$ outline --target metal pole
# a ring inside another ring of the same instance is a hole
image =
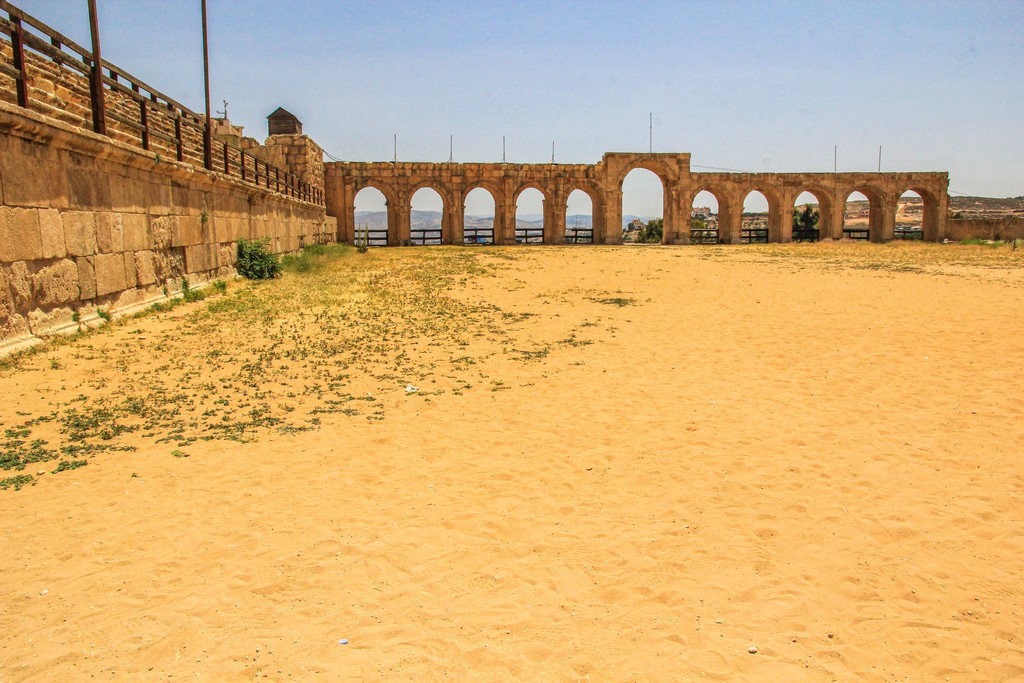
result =
[[[454,134],[450,135],[450,156],[448,162],[449,163],[453,163],[453,135]]]
[[[881,163],[882,151],[882,147],[880,144],[879,148],[878,161],[878,173],[881,173]]]
[[[393,151],[394,149],[393,163],[397,163],[397,133],[393,135]]]
[[[649,115],[649,153],[653,155],[653,111]]]
[[[834,148],[834,168],[833,173],[836,174],[837,172],[837,145],[835,145]]]
[[[555,164],[555,143],[553,140],[552,145],[552,149],[551,164]]]
[[[502,163],[507,163],[506,156],[506,139],[504,135],[502,139],[503,155],[501,164]]]
[[[105,111],[101,50],[96,0],[89,0],[89,12],[92,46],[92,58],[93,62],[90,81],[91,89],[91,100],[94,132],[99,134],[106,135]]]
[[[212,133],[210,88],[207,11],[206,0],[201,0],[204,76],[205,98],[205,114],[206,118],[204,134],[204,165],[206,169],[212,170]]]

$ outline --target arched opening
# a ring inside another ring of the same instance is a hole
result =
[[[370,246],[387,246],[389,229],[388,203],[384,193],[374,187],[370,186],[359,191],[354,197],[354,211],[355,241]]]
[[[410,212],[410,240],[413,245],[440,245],[442,241],[442,221],[444,205],[443,200],[437,191],[428,187],[423,187],[416,191],[412,196]]]
[[[843,239],[862,240],[871,240],[871,232],[873,225],[872,214],[875,209],[874,204],[867,195],[859,191],[854,191],[847,196],[844,211],[842,235]]]
[[[466,195],[464,203],[464,235],[463,240],[465,244],[494,244],[495,199],[490,191],[482,187],[475,187]]]
[[[799,194],[794,203],[792,218],[792,241],[799,242],[818,242],[821,238],[822,207],[818,198],[813,192],[805,191]]]
[[[544,195],[540,190],[531,187],[523,190],[516,199],[515,226],[515,236],[517,244],[542,244],[544,240]]]
[[[744,200],[741,221],[740,243],[767,243],[769,235],[769,202],[763,193],[757,190],[753,190],[747,194]]]
[[[696,194],[691,204],[690,227],[690,243],[695,244],[718,244],[719,217],[719,204],[717,196],[709,190],[702,190]]]
[[[922,195],[916,191],[908,190],[902,194],[897,204],[894,233],[893,238],[899,240],[924,240],[925,234],[924,224],[925,214],[925,201]]]
[[[567,200],[566,217],[566,244],[593,244],[593,201],[589,194],[579,189],[571,191]]]
[[[665,209],[664,200],[664,184],[657,174],[647,169],[635,168],[626,175],[622,183],[622,220],[623,242],[660,244],[663,238]],[[614,229],[613,225],[607,229]]]

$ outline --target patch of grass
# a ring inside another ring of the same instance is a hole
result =
[[[619,307],[623,307],[635,304],[635,300],[631,298],[617,297],[608,297],[604,298],[592,297],[588,297],[589,300],[595,303],[609,305],[613,305]]]
[[[0,489],[7,489],[13,487],[15,491],[19,490],[24,486],[30,484],[35,486],[35,481],[33,475],[22,474],[0,480]]]
[[[88,461],[84,460],[70,460],[72,461],[63,460],[58,465],[56,469],[52,470],[51,474],[56,474],[61,472],[80,468],[88,465]]]

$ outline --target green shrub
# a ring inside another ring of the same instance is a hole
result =
[[[238,243],[238,259],[237,270],[240,275],[249,279],[270,279],[276,277],[280,272],[280,265],[275,255],[269,252],[267,240],[247,240],[241,239]]]

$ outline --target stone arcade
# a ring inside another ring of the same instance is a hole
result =
[[[424,162],[337,162],[325,164],[325,196],[328,215],[337,217],[340,241],[353,243],[355,235],[355,195],[366,186],[383,192],[388,204],[388,245],[409,244],[412,194],[424,187],[434,189],[443,200],[442,243],[459,245],[463,240],[464,203],[469,192],[479,187],[491,193],[495,207],[494,228],[495,244],[515,244],[515,204],[522,191],[534,187],[544,195],[544,243],[564,243],[566,202],[572,190],[581,190],[591,198],[593,209],[594,244],[621,244],[622,184],[627,174],[635,168],[649,169],[660,178],[664,188],[664,244],[690,243],[690,215],[695,195],[705,190],[714,194],[719,204],[719,243],[740,243],[744,197],[751,191],[760,191],[768,201],[768,239],[772,242],[790,242],[792,235],[791,215],[797,198],[806,191],[814,195],[819,203],[821,239],[842,238],[846,197],[860,191],[869,201],[869,238],[877,243],[894,239],[898,199],[909,189],[918,193],[923,201],[922,227],[926,241],[939,241],[944,238],[948,199],[948,172],[847,173],[692,173],[689,153],[606,153],[599,164],[428,163]]]

